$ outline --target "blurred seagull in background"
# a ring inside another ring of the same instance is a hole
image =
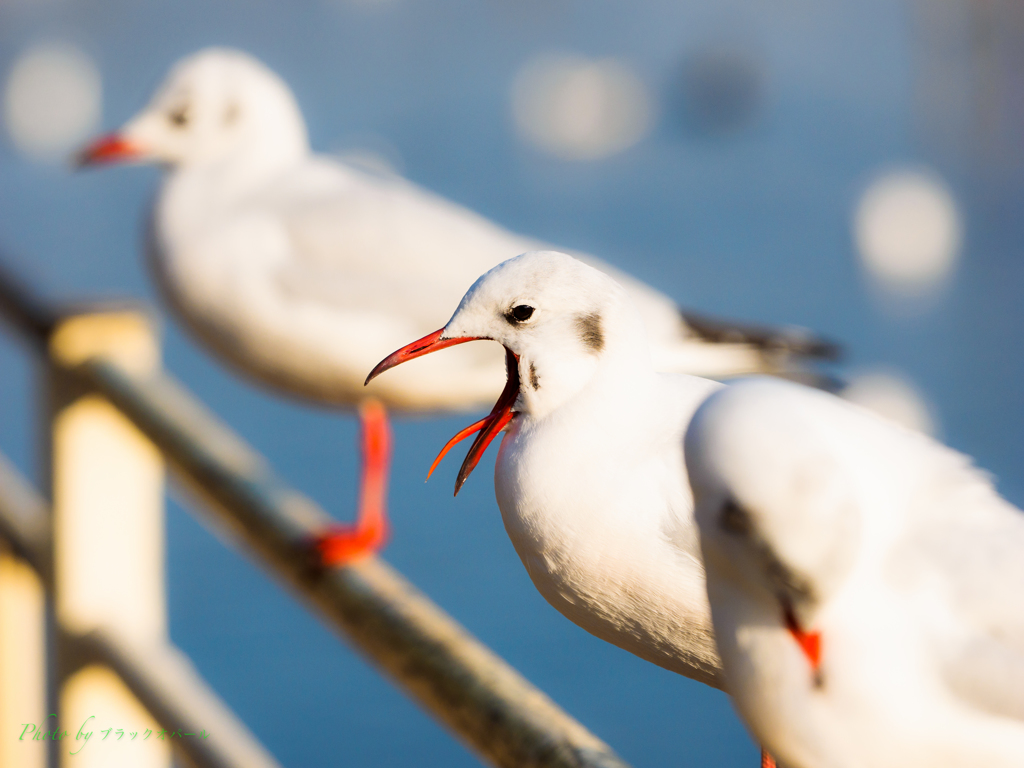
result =
[[[286,83],[249,55],[228,49],[206,49],[177,62],[147,107],[116,132],[96,140],[79,154],[80,165],[126,162],[156,162],[168,168],[153,209],[148,241],[150,261],[163,296],[198,339],[241,372],[279,390],[324,404],[351,407],[372,395],[389,408],[408,411],[469,410],[492,400],[500,387],[501,356],[493,349],[457,349],[448,361],[427,361],[415,371],[399,371],[363,390],[364,373],[390,349],[442,323],[469,283],[492,265],[539,245],[398,177],[371,173],[310,151],[303,117]],[[646,326],[656,368],[721,377],[756,372],[802,375],[805,358],[833,358],[835,347],[800,330],[774,330],[708,320],[679,310],[669,297],[589,257],[582,258],[616,277],[635,303]],[[320,548],[352,549],[338,538],[328,537]]]
[[[695,497],[712,614],[728,692],[756,737],[789,768],[1005,768],[1024,765],[1024,514],[997,495],[990,480],[965,457],[927,438],[832,396],[784,382],[763,380],[738,383],[711,396],[699,409],[686,434],[685,457]]]

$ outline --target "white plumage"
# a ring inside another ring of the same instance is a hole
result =
[[[1024,765],[1024,514],[997,495],[989,479],[955,451],[832,396],[783,382],[763,380],[736,384],[712,396],[699,410],[687,432],[685,454],[695,494],[714,625],[728,688],[742,716],[765,747],[790,768],[1007,768]]]

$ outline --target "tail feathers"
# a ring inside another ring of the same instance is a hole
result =
[[[840,358],[842,350],[838,344],[814,335],[811,331],[798,327],[774,328],[712,318],[686,310],[680,309],[680,315],[689,334],[693,337],[708,343],[721,344],[744,344],[766,353],[834,361]]]

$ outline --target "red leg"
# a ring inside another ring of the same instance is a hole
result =
[[[362,472],[358,513],[355,525],[333,525],[314,542],[322,564],[326,566],[344,565],[375,553],[381,549],[387,540],[389,531],[386,513],[386,495],[391,436],[386,411],[377,400],[365,400],[359,408],[362,450]]]
[[[762,747],[761,754],[761,768],[776,768],[776,764],[773,758]]]

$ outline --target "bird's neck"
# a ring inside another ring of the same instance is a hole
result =
[[[308,145],[297,140],[273,144],[264,141],[242,142],[227,155],[197,167],[191,171],[202,176],[212,192],[224,201],[246,197],[263,188],[290,170],[300,165],[310,154]],[[189,172],[184,169],[178,173]]]
[[[580,400],[596,398],[602,402],[629,403],[647,397],[656,384],[656,376],[645,340],[641,337],[631,343],[626,339],[607,338],[606,345],[599,353],[585,351],[573,342],[562,348],[549,345],[542,348],[524,350],[519,359],[520,393],[516,408],[530,419],[539,421]]]
[[[227,156],[207,162],[172,168],[161,189],[157,202],[157,223],[162,238],[182,242],[205,230],[208,222],[218,220],[225,212],[273,190],[274,182],[299,165],[309,155],[302,146],[295,146],[262,155],[247,151],[244,146]]]

